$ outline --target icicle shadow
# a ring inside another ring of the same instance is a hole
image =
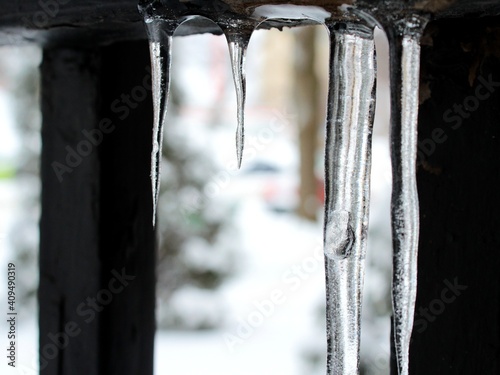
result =
[[[359,369],[360,322],[368,220],[371,155],[371,139],[375,105],[376,73],[375,50],[373,36],[373,28],[359,24],[328,21],[327,26],[330,32],[331,49],[330,54],[330,88],[328,102],[327,131],[325,158],[325,185],[326,193],[324,231],[324,244],[326,275],[327,305],[327,338],[328,342],[327,375],[358,375]]]
[[[244,126],[245,112],[246,90],[246,82],[245,63],[246,53],[251,36],[255,28],[256,23],[245,21],[238,19],[223,19],[217,23],[224,32],[228,43],[231,63],[233,76],[237,99],[237,120],[236,143],[236,149],[238,168],[241,168],[244,148]]]
[[[386,22],[384,26],[390,43],[391,99],[391,150],[393,187],[391,205],[393,248],[393,270],[392,291],[394,339],[398,371],[399,375],[407,375],[409,370],[409,350],[414,318],[415,304],[417,289],[417,262],[419,227],[419,208],[416,178],[417,128],[419,97],[420,38],[427,21],[425,17],[414,15],[401,20]]]

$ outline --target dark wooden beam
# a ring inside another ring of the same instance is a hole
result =
[[[46,49],[41,69],[42,79],[43,148],[42,153],[42,199],[39,306],[41,374],[108,375],[152,375],[153,357],[155,291],[155,238],[152,226],[152,196],[149,176],[152,130],[152,113],[148,45],[145,41],[125,43],[97,49]]]
[[[100,235],[100,259],[103,265],[102,279],[108,277],[112,269],[123,269],[136,277],[113,301],[103,312],[100,334],[102,348],[101,375],[153,375],[153,342],[155,330],[155,293],[156,283],[155,268],[156,250],[155,233],[152,226],[153,209],[150,171],[152,144],[153,107],[151,95],[151,81],[148,43],[144,42],[116,43],[102,50],[101,88],[102,92],[101,118],[109,118],[116,127],[110,134],[106,134],[101,148]]]
[[[498,329],[500,304],[500,195],[497,190],[500,183],[500,17],[475,20],[442,20],[429,24],[423,39],[421,66],[421,101],[419,120],[419,133],[418,186],[420,201],[421,228],[419,252],[418,295],[410,362],[411,374],[498,374],[500,370],[500,334]]]
[[[76,151],[84,139],[82,131],[93,131],[97,126],[100,117],[96,110],[98,104],[100,55],[95,51],[88,50],[65,49],[45,51],[41,68],[42,78],[42,111],[43,115],[41,168],[42,188],[42,212],[40,226],[40,276],[39,291],[40,359],[41,373],[50,375],[63,374],[98,374],[99,345],[99,315],[91,317],[79,310],[82,302],[86,311],[86,298],[96,296],[101,284],[101,263],[99,259],[99,230],[98,225],[100,186],[98,152],[93,152],[82,158]],[[62,336],[65,342],[60,346],[53,338]]]
[[[114,1],[84,0],[0,0],[0,45],[28,43],[35,43],[45,46],[88,46],[105,45],[118,41],[143,40],[147,38],[137,6],[138,0],[118,0]],[[437,18],[495,15],[500,14],[500,0],[428,0],[410,1],[380,0],[376,1],[368,0],[231,0],[162,0],[165,9],[180,9],[180,14],[206,14],[208,9],[213,9],[215,14],[228,10],[241,17],[248,17],[256,7],[271,4],[287,4],[320,6],[330,11],[335,11],[342,4],[354,5],[357,9],[370,12],[375,9],[394,13],[412,11],[421,11],[431,13]],[[196,18],[179,31],[178,35],[209,32],[219,34],[221,30],[212,23]],[[284,23],[270,22],[265,27],[286,27],[308,24],[308,22],[288,21]]]

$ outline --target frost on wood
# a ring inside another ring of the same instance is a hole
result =
[[[391,151],[393,175],[393,189],[391,203],[393,242],[393,284],[392,289],[394,336],[398,373],[402,375],[407,375],[409,370],[409,349],[413,325],[417,287],[417,262],[419,227],[419,209],[416,179],[417,134],[420,52],[419,40],[426,23],[424,17],[412,16],[405,19],[390,23],[386,28],[390,44],[391,72]]]
[[[367,235],[371,154],[371,138],[375,101],[375,79],[376,73],[373,34],[371,29],[359,25],[329,24],[331,43],[330,74],[330,89],[328,101],[327,136],[325,163],[325,180],[326,192],[324,238],[324,247],[326,266],[328,356],[327,361],[328,375],[357,375],[359,367],[360,322],[362,289]]]

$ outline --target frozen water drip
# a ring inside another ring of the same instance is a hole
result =
[[[324,237],[327,301],[327,338],[328,342],[327,367],[327,375],[357,375],[359,370],[360,322],[367,232],[369,197],[371,154],[371,139],[375,105],[375,93],[376,73],[373,29],[362,24],[328,22],[327,26],[330,32],[330,82],[328,102],[326,149],[325,150],[325,187],[326,191]]]

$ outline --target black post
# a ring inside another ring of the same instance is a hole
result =
[[[67,49],[45,50],[41,68],[42,80],[42,110],[43,114],[42,137],[42,206],[40,252],[39,318],[40,328],[40,374],[98,374],[99,342],[99,315],[92,320],[88,316],[78,312],[81,305],[89,297],[95,296],[100,288],[99,233],[98,229],[100,188],[98,152],[93,151],[83,158],[77,152],[78,146],[82,147],[84,138],[82,131],[91,131],[97,126],[98,120],[99,70],[100,56],[96,51]],[[67,341],[59,345],[50,338],[61,337]]]
[[[149,163],[151,151],[152,104],[151,100],[148,47],[146,42],[136,42],[89,50],[55,48],[45,50],[42,66],[42,200],[39,301],[40,305],[40,356],[41,374],[57,375],[152,374],[153,358],[155,287],[155,247],[151,216],[152,212],[151,186],[149,180]]]
[[[151,375],[153,371],[153,343],[155,327],[154,313],[155,303],[155,237],[152,225],[152,189],[150,179],[150,172],[152,145],[153,108],[151,96],[151,80],[148,42],[117,43],[104,49],[102,55],[102,118],[110,118],[117,127],[112,133],[105,135],[101,155],[101,192],[100,251],[103,268],[102,280],[110,277],[110,269],[125,269],[126,273],[137,276],[113,301],[103,313],[101,321],[101,340],[102,348],[101,375]]]
[[[499,331],[500,255],[500,102],[500,18],[442,20],[429,24],[423,39],[421,71],[421,101],[419,119],[419,135],[418,182],[421,222],[417,308],[413,333],[410,363],[410,374],[497,374],[500,369],[499,363],[500,337]]]

